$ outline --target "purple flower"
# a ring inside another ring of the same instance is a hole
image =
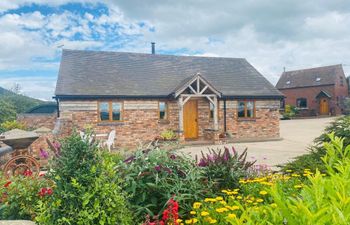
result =
[[[169,168],[165,167],[163,169],[167,172],[169,173],[167,174],[171,174],[172,172],[173,171]]]
[[[49,153],[43,149],[41,147],[40,150],[40,157],[46,159],[49,157]]]
[[[158,165],[153,168],[158,172],[160,172],[162,168],[160,165]]]
[[[202,158],[198,164],[198,166],[203,167],[209,166],[208,165],[208,163],[203,159]]]
[[[170,160],[171,159],[175,160],[176,159],[176,155],[175,154],[171,154],[170,156]]]

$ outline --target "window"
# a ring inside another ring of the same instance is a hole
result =
[[[340,86],[344,86],[344,81],[342,76],[340,76]]]
[[[241,118],[254,118],[255,116],[255,101],[239,101],[238,104],[238,117]]]
[[[307,108],[307,99],[305,98],[298,98],[296,104],[297,107],[300,108]]]
[[[322,80],[320,79],[322,78],[318,77],[316,78],[316,82],[318,82]]]
[[[287,81],[286,82],[287,85],[291,84],[291,81],[289,80]]]
[[[159,102],[159,119],[163,120],[167,120],[168,118],[168,106],[167,102]]]
[[[99,121],[121,121],[122,119],[122,103],[118,102],[106,101],[104,102],[99,102],[98,108],[99,112]]]

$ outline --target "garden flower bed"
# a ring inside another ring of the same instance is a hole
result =
[[[99,148],[97,143],[89,138],[82,139],[79,135],[75,134],[51,145],[53,151],[43,150],[43,156],[51,158],[47,175],[36,177],[29,170],[21,175],[7,179],[0,175],[0,219],[28,219],[40,224],[102,224],[135,225],[233,224],[350,224],[350,153],[349,136],[347,124],[349,118],[345,117],[336,121],[326,132],[336,132],[329,135],[322,135],[316,146],[321,149],[318,157],[312,156],[319,162],[315,164],[310,163],[302,168],[298,162],[292,170],[290,164],[280,172],[276,172],[264,170],[256,171],[254,163],[246,160],[246,152],[240,155],[232,147],[221,150],[211,150],[196,160],[175,151],[164,150],[157,147],[139,150],[134,154],[126,159],[117,154],[111,154]]]

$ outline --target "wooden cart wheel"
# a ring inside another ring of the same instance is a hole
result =
[[[34,157],[30,156],[23,155],[19,155],[12,158],[5,164],[4,169],[4,175],[8,177],[18,175],[24,175],[29,173],[33,175],[34,176],[38,176],[40,172],[40,166],[38,162]]]

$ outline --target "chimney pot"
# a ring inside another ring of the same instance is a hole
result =
[[[155,54],[155,42],[151,42],[152,52],[152,54]]]

